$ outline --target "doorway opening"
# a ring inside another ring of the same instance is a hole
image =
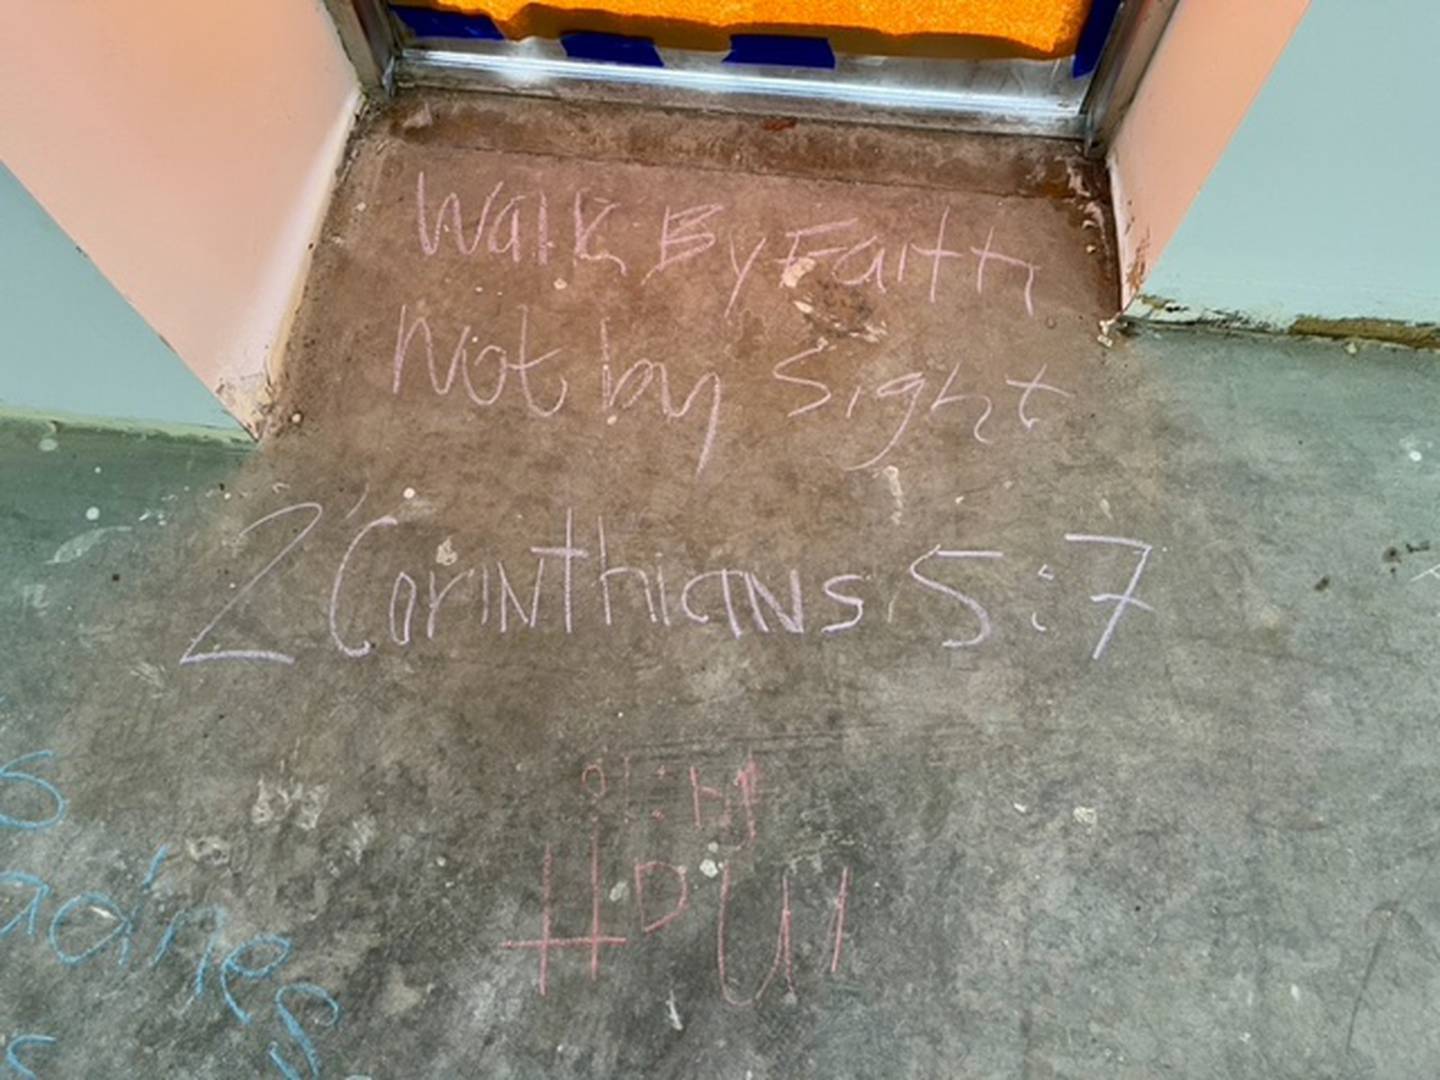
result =
[[[1012,0],[962,5],[838,0],[729,0],[701,5],[688,0],[612,0],[602,9],[572,0],[327,0],[356,66],[374,87],[437,86],[546,96],[920,126],[1079,140],[1092,150],[1104,145],[1137,86],[1177,0]]]

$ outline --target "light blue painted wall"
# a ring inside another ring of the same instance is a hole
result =
[[[200,427],[238,434],[244,430],[133,309],[7,169],[0,164],[0,325],[0,411],[8,408],[48,414],[142,423],[162,427]]]
[[[1263,89],[1144,286],[1145,294],[1175,300],[1193,311],[1232,312],[1285,328],[1305,314],[1327,318],[1372,317],[1422,323],[1440,321],[1440,0],[1314,0]],[[1216,78],[1224,78],[1224,56],[1214,57]]]

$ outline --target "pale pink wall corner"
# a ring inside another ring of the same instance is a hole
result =
[[[1122,308],[1130,307],[1252,104],[1309,6],[1309,0],[1181,0],[1106,158],[1111,176],[1120,258]]]
[[[0,0],[0,21],[25,38],[0,67],[0,157],[135,308],[244,425],[257,433],[269,403],[270,388],[361,96],[357,80],[320,0],[260,0],[246,4]]]

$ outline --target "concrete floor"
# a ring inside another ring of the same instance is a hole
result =
[[[168,1076],[846,1078],[1413,1078],[1440,1069],[1440,755],[1436,719],[1440,594],[1435,357],[1382,349],[1188,334],[1101,335],[1114,292],[1102,193],[1087,166],[1043,145],[732,119],[436,98],[377,118],[358,145],[323,238],[273,429],[258,452],[21,424],[0,427],[0,762],[0,953],[10,977],[0,1027],[15,1061],[43,1077]]]

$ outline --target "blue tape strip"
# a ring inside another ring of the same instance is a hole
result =
[[[1098,64],[1121,4],[1122,0],[1094,0],[1081,33],[1072,68],[1073,78],[1082,78],[1092,73]]]
[[[390,10],[410,32],[419,38],[439,38],[491,40],[506,40],[490,16],[402,5],[390,4]]]
[[[649,67],[664,67],[663,61],[651,39],[622,35],[584,31],[561,34],[561,41],[568,58]]]
[[[737,34],[731,36],[731,52],[724,58],[724,63],[771,65],[825,69],[834,69],[836,65],[835,53],[826,38],[782,35]]]

